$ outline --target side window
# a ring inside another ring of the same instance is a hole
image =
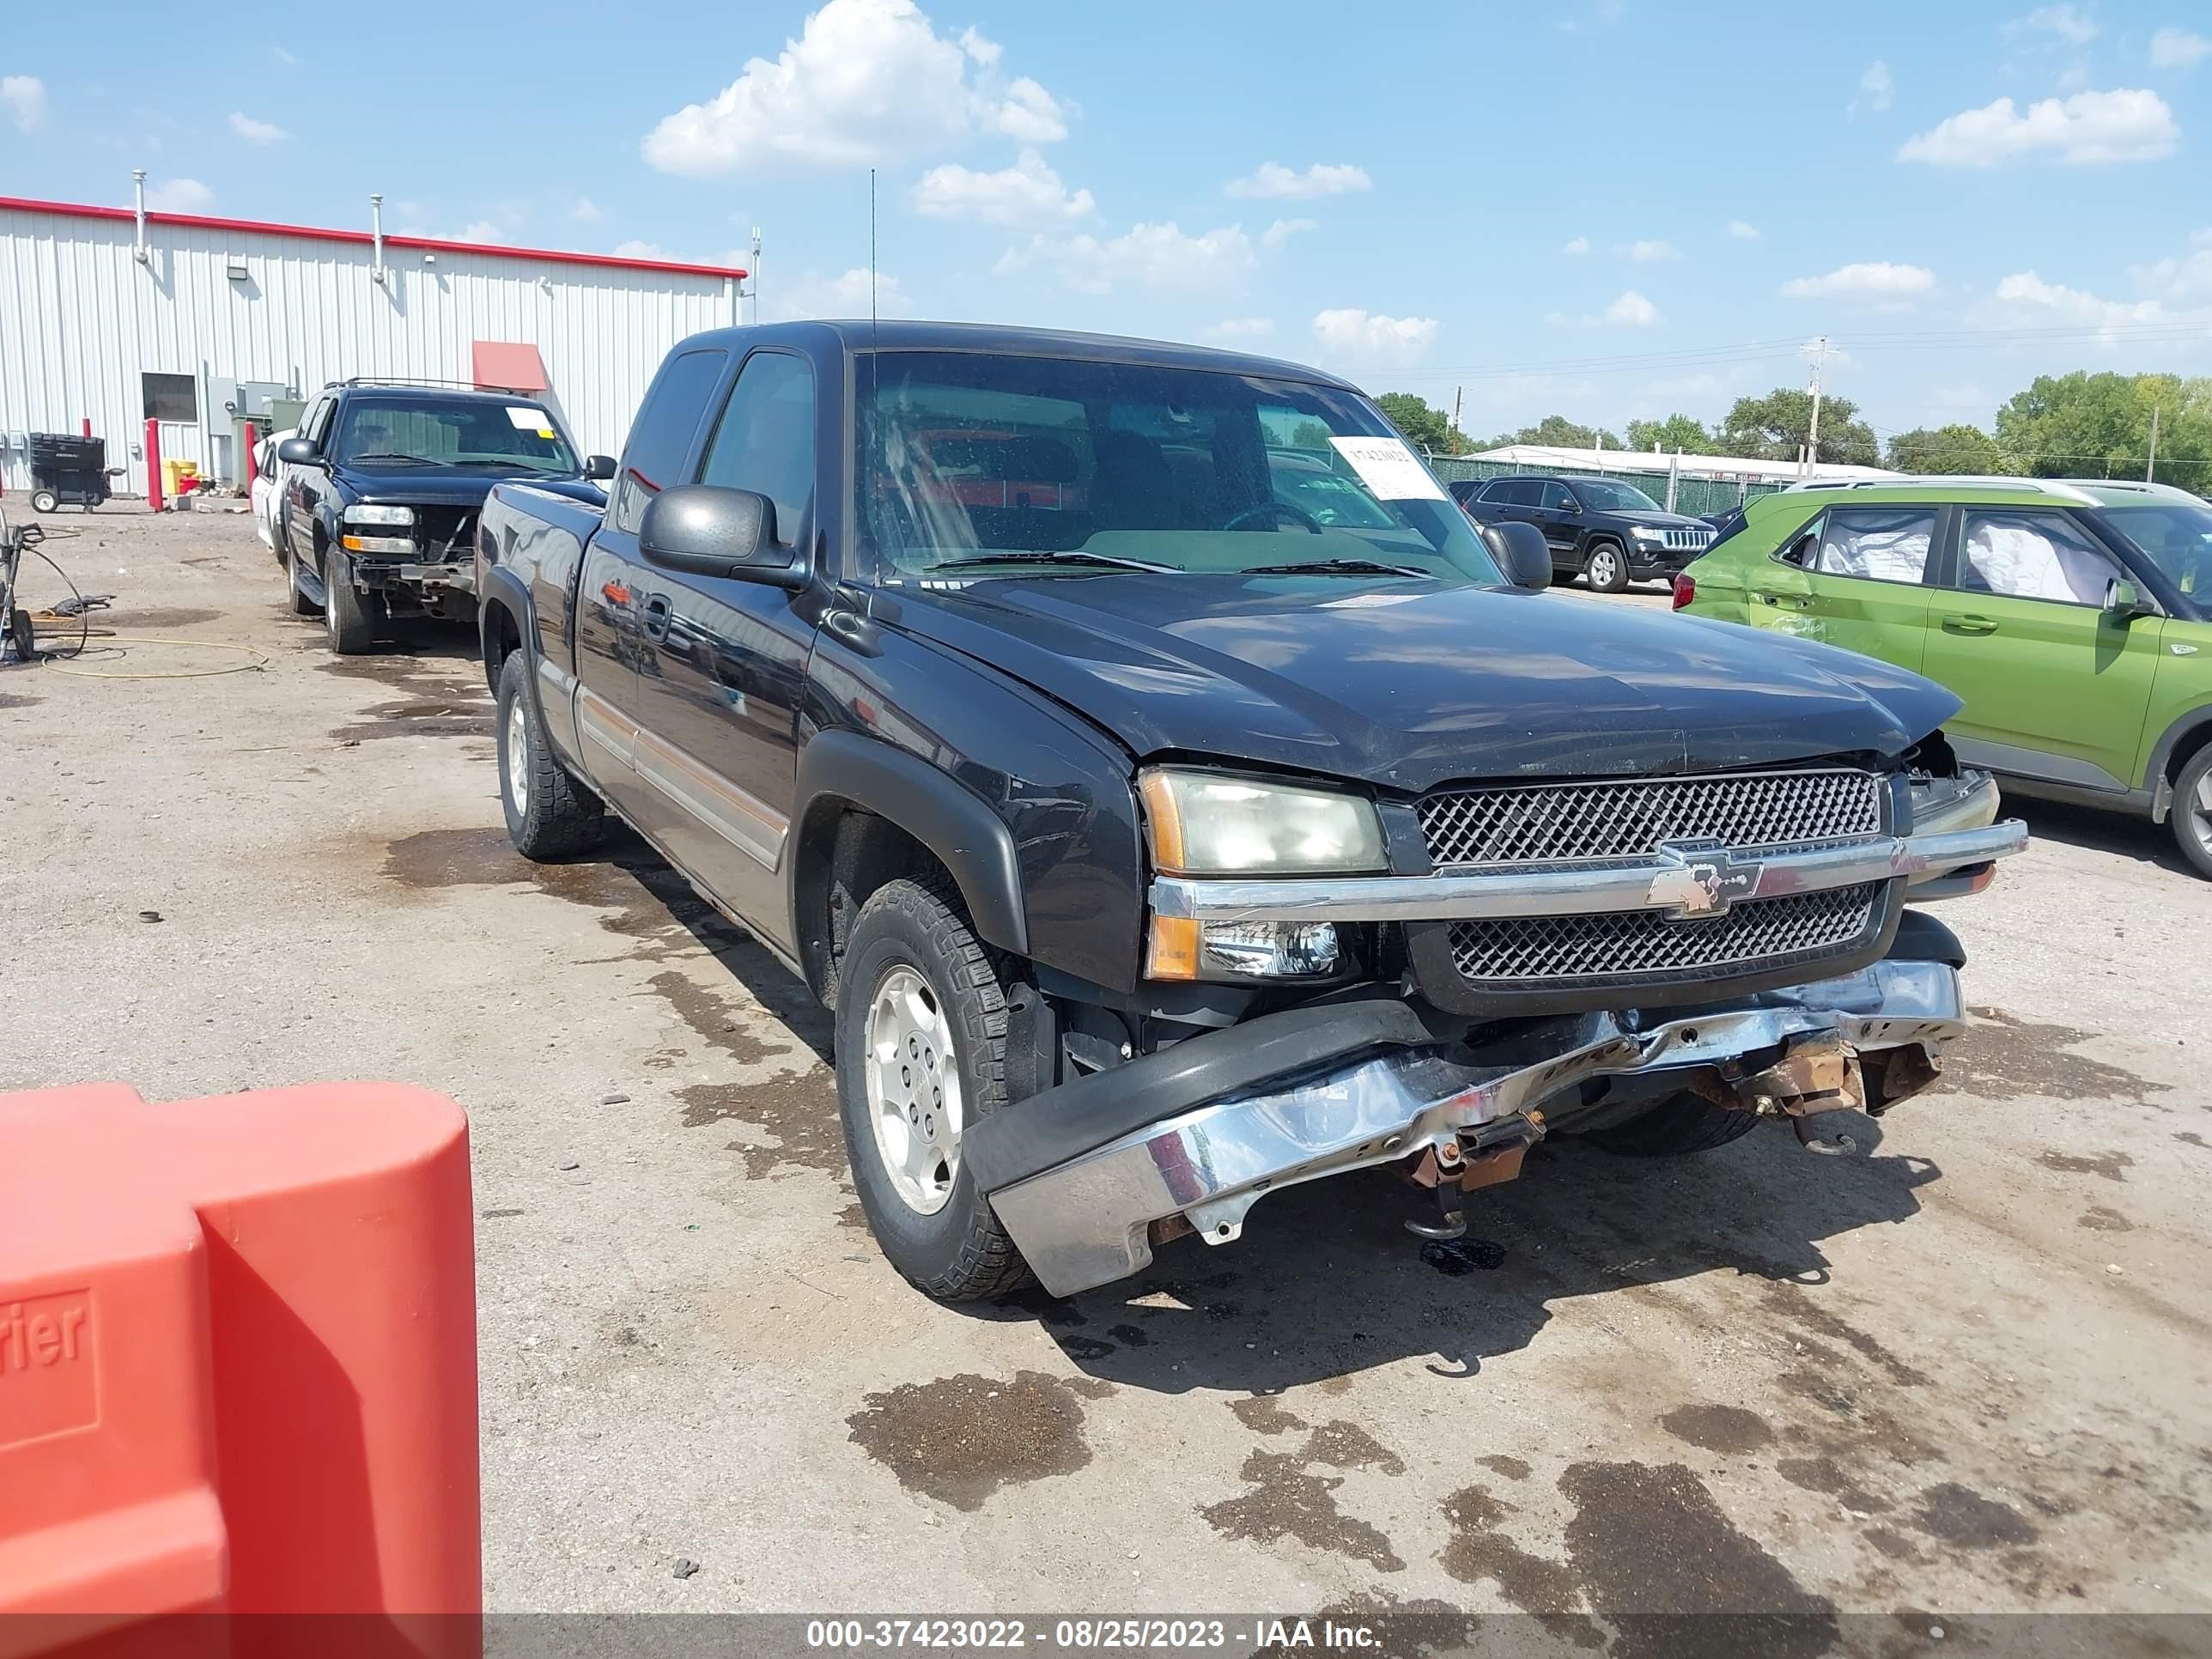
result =
[[[1511,484],[1509,479],[1493,479],[1482,486],[1478,494],[1478,499],[1492,503],[1510,504],[1511,501]]]
[[[728,400],[706,455],[699,483],[751,490],[768,497],[775,505],[776,541],[784,547],[794,544],[803,530],[815,477],[815,399],[811,368],[805,358],[781,351],[760,351],[747,359]]]
[[[1573,497],[1565,487],[1556,483],[1547,483],[1541,486],[1540,505],[1544,509],[1554,511],[1570,511],[1574,505]]]
[[[2069,516],[2061,513],[1969,510],[1963,514],[1960,586],[1966,591],[2087,605],[2102,605],[2108,581],[2125,574]]]
[[[655,379],[635,419],[625,449],[609,516],[611,529],[635,535],[651,497],[675,480],[705,411],[708,398],[727,362],[727,353],[719,349],[685,352],[667,364]]]
[[[1540,485],[1532,480],[1516,478],[1507,481],[1501,488],[1497,498],[1510,505],[1520,507],[1534,507],[1540,495]]]
[[[1934,508],[1836,508],[1826,514],[1808,567],[1820,574],[1913,584],[1921,583],[1926,577],[1936,516]]]
[[[325,398],[319,401],[310,411],[303,424],[302,435],[321,447],[329,436],[330,417],[335,406],[335,399]]]

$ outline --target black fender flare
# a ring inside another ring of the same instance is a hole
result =
[[[1024,957],[1030,951],[1023,884],[1012,833],[989,803],[942,770],[885,740],[845,730],[818,732],[802,746],[798,761],[793,825],[807,824],[819,800],[839,799],[878,815],[915,837],[943,863],[957,885],[979,937],[987,943]],[[799,858],[792,858],[787,878],[792,915],[799,914]]]
[[[477,599],[480,654],[495,697],[497,691],[496,676],[491,672],[491,619],[495,603],[514,612],[520,640],[517,648],[526,661],[525,691],[530,699],[531,713],[539,732],[550,733],[553,729],[545,720],[537,669],[540,639],[534,603],[526,584],[513,568],[506,566],[491,566]]]
[[[2166,775],[2173,753],[2185,739],[2212,725],[2212,702],[2187,710],[2169,725],[2151,751],[2141,786],[2153,795],[2153,815],[2154,821],[2163,822],[2172,794]]]

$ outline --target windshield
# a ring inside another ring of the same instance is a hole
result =
[[[981,354],[882,353],[864,356],[860,370],[857,472],[861,535],[883,580],[958,570],[983,559],[1035,575],[1060,560],[1069,574],[1095,574],[1121,559],[1186,573],[1240,574],[1261,566],[1312,565],[1368,580],[1503,580],[1473,527],[1381,414],[1360,395],[1322,386],[1214,371]],[[1362,569],[1374,564],[1403,568],[1410,575]]]
[[[2159,504],[2106,508],[2106,516],[2110,526],[2123,534],[2201,608],[2212,606],[2212,507],[2198,503],[2163,502]]]
[[[414,466],[497,467],[524,472],[571,476],[578,471],[573,454],[550,413],[540,405],[525,403],[368,397],[349,401],[331,451],[338,464],[374,469]]]
[[[1576,479],[1572,487],[1587,508],[1598,511],[1662,511],[1658,502],[1635,487],[1611,481]]]

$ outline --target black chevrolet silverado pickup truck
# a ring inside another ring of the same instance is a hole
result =
[[[275,551],[286,570],[294,614],[324,616],[331,649],[341,655],[366,653],[387,620],[410,615],[465,620],[471,613],[477,519],[494,483],[520,476],[593,507],[605,503],[596,481],[613,476],[612,459],[597,456],[580,460],[555,415],[536,397],[510,392],[358,379],[326,386],[304,413],[298,433],[276,449],[285,471],[276,510]]]
[[[1619,593],[1632,580],[1670,577],[1709,550],[1715,539],[1715,529],[1703,520],[1667,511],[1636,487],[1610,479],[1567,477],[1510,476],[1454,483],[1449,489],[1471,519],[1481,523],[1525,522],[1540,532],[1550,549],[1557,579],[1565,580],[1580,574],[1595,591]]]
[[[536,860],[582,854],[615,811],[832,1008],[842,1122],[863,1212],[890,1262],[925,1291],[955,1299],[1000,1293],[1030,1272],[1062,1295],[1137,1271],[1165,1238],[1237,1239],[1257,1200],[1281,1186],[1381,1164],[1405,1176],[1417,1233],[1451,1237],[1467,1191],[1510,1177],[1546,1133],[1586,1134],[1623,1153],[1694,1152],[1778,1118],[1813,1143],[1927,1086],[1940,1045],[1963,1030],[1958,940],[1912,900],[1975,892],[2025,840],[1986,777],[1960,769],[1938,729],[1958,699],[1887,664],[1783,636],[1549,597],[1527,538],[1478,531],[1364,395],[1329,375],[1282,362],[1136,341],[966,325],[808,323],[704,333],[678,346],[647,392],[604,513],[520,481],[494,490],[477,542],[483,654],[496,696],[501,795],[514,844]]]

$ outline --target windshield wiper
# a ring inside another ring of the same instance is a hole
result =
[[[557,467],[540,466],[532,463],[511,459],[501,459],[468,461],[465,465],[472,470],[485,470],[494,468],[509,468],[536,472],[559,471]]]
[[[1339,557],[1311,562],[1282,563],[1244,568],[1241,574],[1382,574],[1431,580],[1431,573],[1417,568],[1391,564],[1370,559]]]
[[[444,467],[452,464],[432,458],[404,453],[377,452],[350,456],[345,459],[345,465],[357,465],[364,462],[389,461]]]
[[[928,568],[931,572],[958,568],[1012,564],[1072,563],[1135,570],[1157,574],[1180,574],[1180,567],[1079,550],[989,554],[939,562]]]

